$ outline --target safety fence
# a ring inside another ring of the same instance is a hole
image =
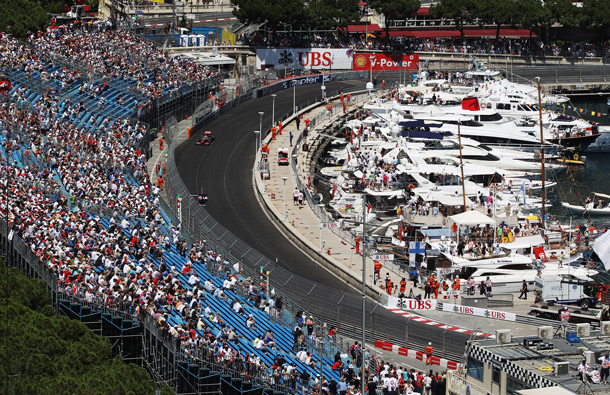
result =
[[[256,248],[245,243],[234,235],[214,218],[194,197],[198,191],[189,191],[182,179],[176,166],[174,152],[177,145],[175,141],[169,146],[165,181],[167,202],[162,203],[162,207],[168,208],[174,213],[171,217],[175,225],[181,224],[182,232],[188,241],[205,240],[207,246],[220,254],[233,265],[238,264],[244,276],[257,278],[262,270],[269,273],[270,287],[274,289],[277,295],[283,297],[287,315],[299,312],[308,312],[324,327],[336,326],[339,334],[351,338],[361,338],[363,322],[362,296],[350,291],[339,290],[298,276],[259,252]],[[374,301],[367,299],[364,317],[367,343],[377,340],[387,341],[402,347],[421,349],[430,341],[435,342],[442,357],[459,361],[463,352],[463,343],[451,341],[444,330],[431,328],[425,332],[412,330],[409,334],[409,326],[405,318],[387,310]],[[201,130],[213,119],[247,99],[249,95],[244,95],[222,106],[219,110],[197,120],[195,130]],[[316,103],[320,103],[321,97],[299,106],[297,111]],[[313,119],[309,127],[314,127],[319,120]],[[327,96],[336,96],[340,92],[330,92]],[[278,118],[289,119],[291,113]]]
[[[216,393],[218,386],[229,385],[234,387],[234,393],[249,393],[238,386],[247,381],[252,390],[271,389],[277,393],[291,394],[296,392],[307,393],[313,389],[311,380],[292,374],[269,373],[269,366],[260,365],[260,361],[249,360],[247,354],[228,359],[203,344],[194,345],[187,340],[172,337],[149,313],[139,311],[138,305],[110,295],[93,293],[75,283],[60,282],[54,267],[45,265],[19,236],[8,230],[6,217],[0,217],[0,255],[7,265],[17,268],[29,277],[43,280],[51,293],[53,306],[57,313],[80,319],[98,334],[112,338],[114,352],[120,352],[126,360],[137,363],[148,368],[157,382],[167,384],[180,394],[201,393]],[[322,337],[306,337],[306,348],[326,357],[332,356],[337,350],[332,343]],[[278,314],[271,314],[275,321],[292,325],[295,321],[280,319]],[[103,328],[104,316],[113,328],[110,332]],[[224,384],[209,377],[223,375]],[[343,347],[348,347],[347,343],[341,343]],[[323,327],[315,330],[322,331]]]

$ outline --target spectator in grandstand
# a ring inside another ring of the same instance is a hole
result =
[[[250,314],[247,319],[246,321],[246,325],[248,329],[258,330],[257,329],[255,320],[252,314]]]

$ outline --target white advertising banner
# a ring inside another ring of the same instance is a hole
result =
[[[397,309],[409,311],[424,310],[436,310],[437,305],[437,301],[429,299],[423,300],[419,300],[402,298],[398,298],[390,296],[388,298],[388,309]]]
[[[499,311],[459,305],[455,305],[447,303],[443,303],[443,311],[452,312],[456,313],[495,319],[510,321],[516,321],[516,315],[513,313]]]
[[[382,260],[389,261],[393,261],[394,259],[394,255],[392,254],[376,254],[371,256],[373,260],[382,261]]]
[[[290,69],[308,69],[319,70],[323,69],[330,70],[352,70],[352,53],[347,49],[307,48],[273,48],[271,49],[257,49],[256,54],[256,66],[258,70],[264,66],[269,67],[273,66],[275,70]]]
[[[455,270],[454,266],[449,268],[438,268],[436,269],[437,273],[438,276],[441,277],[445,275],[452,274]]]

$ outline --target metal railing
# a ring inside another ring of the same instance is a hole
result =
[[[258,278],[261,266],[265,272],[270,271],[271,286],[284,301],[286,311],[295,314],[300,311],[309,312],[315,319],[328,327],[335,326],[341,336],[356,338],[362,333],[362,298],[358,295],[329,287],[295,275],[238,238],[222,225],[216,221],[212,215],[193,198],[183,198],[180,204],[180,214],[172,216],[177,225],[178,218],[182,218],[182,234],[188,233],[187,240],[206,240],[208,246],[228,260],[231,266],[239,264],[243,275]],[[434,334],[409,332],[407,320],[381,307],[374,301],[366,300],[366,337],[369,344],[375,340],[387,341],[403,347],[421,349],[430,341],[437,343],[442,357],[453,360],[459,360],[463,352],[463,346],[445,339],[446,333],[440,330]],[[167,169],[165,178],[167,195],[167,201],[161,205],[178,214],[178,196],[191,196],[190,192],[184,183],[176,166],[174,152],[176,146],[175,141],[168,149]],[[197,120],[194,130],[203,130],[206,124],[221,114],[249,98],[244,95],[224,105],[217,111]],[[257,90],[259,94],[269,94],[282,88],[280,83]],[[321,100],[318,98],[299,107],[299,110]],[[330,92],[329,97],[336,96],[340,92]],[[285,120],[291,113],[279,118]]]

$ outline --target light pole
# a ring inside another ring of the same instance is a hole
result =
[[[324,70],[322,70],[322,84],[321,88],[322,92],[322,100],[323,102],[326,98],[326,90],[324,78]]]
[[[366,394],[365,371],[365,345],[366,335],[365,337],[366,313],[365,309],[366,307],[366,251],[367,244],[366,233],[367,199],[366,192],[363,190],[363,209],[362,246],[362,317],[362,340],[361,363],[361,387],[363,390],[362,394]]]
[[[275,110],[275,99],[277,95],[276,94],[272,94],[271,96],[273,100],[272,103],[272,123],[271,127],[274,127],[275,125],[274,108]]]
[[[256,161],[256,156],[258,153],[259,149],[258,144],[259,136],[261,132],[258,130],[256,130],[254,131],[255,135],[255,159]]]
[[[288,178],[289,177],[284,176],[282,177],[283,183],[283,211],[284,219],[285,221],[287,217],[286,212],[286,198],[285,200],[286,192],[286,182]]]
[[[259,125],[260,125],[258,145],[261,150],[262,148],[261,142],[263,130],[262,125],[262,120],[264,113],[265,112],[258,112],[259,116],[260,116],[260,120]]]

